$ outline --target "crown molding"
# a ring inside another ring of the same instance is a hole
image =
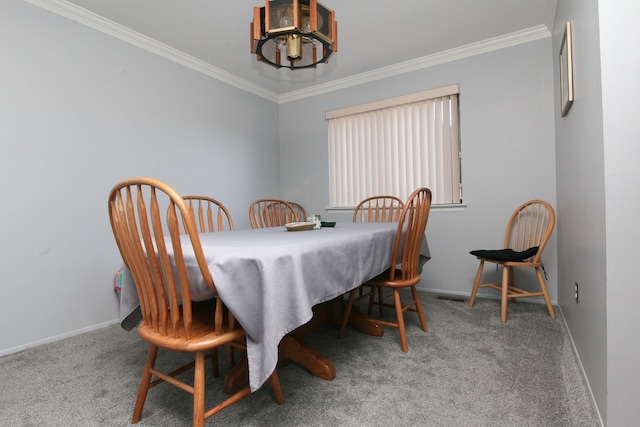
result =
[[[89,27],[174,62],[238,88],[273,102],[278,102],[278,95],[255,84],[239,77],[160,42],[73,4],[64,0],[23,0],[29,3]]]
[[[276,103],[281,104],[343,89],[429,67],[521,44],[551,36],[550,31],[543,25],[474,43],[460,47],[370,71],[334,81],[279,95],[275,93],[176,49],[71,3],[65,0],[23,0],[27,2],[116,38],[235,87]]]
[[[521,44],[544,38],[551,37],[551,33],[544,24],[535,27],[474,43],[434,54],[385,67],[304,89],[281,94],[277,99],[280,104],[351,87],[366,83],[449,62]]]

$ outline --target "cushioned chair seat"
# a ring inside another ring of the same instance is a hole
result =
[[[509,248],[508,249],[490,250],[478,250],[470,251],[470,254],[474,255],[478,257],[487,259],[491,260],[507,262],[510,261],[522,261],[531,257],[535,255],[538,251],[538,247],[536,246],[528,249],[524,251],[515,251]]]

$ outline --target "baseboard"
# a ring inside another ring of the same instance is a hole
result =
[[[444,290],[428,288],[417,286],[417,290],[428,293],[437,294],[443,294],[447,295],[460,297],[469,298],[471,293],[470,291],[458,291]],[[500,300],[501,296],[499,292],[487,292],[479,291],[476,298],[491,299]],[[519,298],[520,301],[540,304],[545,304],[543,297],[533,297],[529,298]],[[557,301],[553,300],[551,302],[553,306],[557,306]]]
[[[87,327],[42,339],[11,348],[0,350],[0,357],[6,356],[12,354],[45,344],[54,342],[74,336],[100,329],[110,326],[119,322],[118,318],[93,325]]]

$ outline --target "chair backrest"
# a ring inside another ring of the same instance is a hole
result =
[[[257,199],[250,205],[249,214],[250,223],[252,228],[263,228],[279,226],[283,226],[287,223],[296,222],[299,220],[292,205],[284,200],[274,199]]]
[[[397,222],[404,205],[403,201],[399,198],[395,196],[374,196],[363,199],[356,207],[353,214],[353,222]]]
[[[425,237],[425,231],[430,211],[431,201],[431,191],[427,188],[423,187],[417,189],[412,193],[404,204],[402,211],[398,220],[398,224],[391,261],[390,274],[390,281],[397,281],[417,283],[420,279],[420,250],[422,242]],[[397,271],[396,267],[399,263],[401,277],[397,277]]]
[[[204,196],[184,196],[183,198],[187,204],[194,218],[197,228],[200,233],[213,232],[218,232],[227,230],[232,231],[234,228],[232,218],[228,210],[222,203],[215,199]]]
[[[307,216],[306,211],[303,206],[298,203],[294,202],[288,202],[293,208],[296,215],[298,221],[306,221]]]
[[[547,244],[554,229],[556,219],[554,211],[550,204],[542,200],[531,200],[524,203],[516,209],[510,218],[506,232],[504,248],[510,248],[516,251],[523,251],[532,247],[537,247],[539,248],[536,254],[531,260],[531,262],[539,262],[543,251]]]
[[[110,221],[116,241],[124,262],[131,271],[139,298],[143,321],[147,326],[152,325],[154,331],[166,336],[171,329],[175,335],[183,333],[180,337],[189,340],[191,336],[192,310],[189,282],[183,253],[189,251],[194,253],[204,282],[215,292],[215,286],[204,257],[195,221],[187,204],[175,190],[163,182],[150,178],[134,178],[117,183],[110,192],[108,204]],[[216,298],[214,321],[216,331],[222,332],[225,308],[220,298]],[[181,237],[180,228],[182,223],[187,232]]]

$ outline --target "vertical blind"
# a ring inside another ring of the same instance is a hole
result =
[[[458,111],[458,85],[326,113],[329,124],[330,181],[332,207],[353,207],[364,198],[377,195],[393,195],[405,200],[417,187],[427,187],[432,190],[432,204],[461,204],[461,183]]]

